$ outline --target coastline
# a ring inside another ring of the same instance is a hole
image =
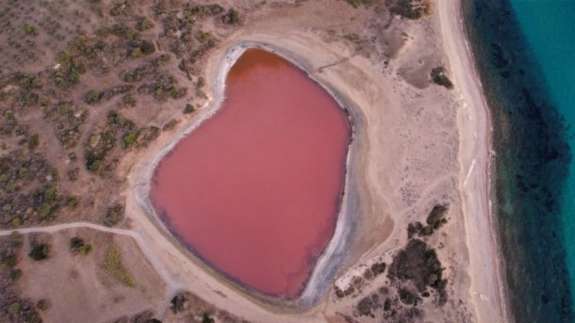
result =
[[[470,271],[471,281],[470,292],[478,322],[506,322],[512,320],[508,308],[503,272],[504,261],[498,247],[496,221],[492,208],[491,193],[492,186],[490,178],[494,175],[491,164],[492,154],[492,130],[490,113],[480,79],[476,70],[476,62],[471,51],[463,25],[463,15],[460,1],[439,3],[441,27],[446,52],[454,79],[461,92],[462,100],[462,111],[457,115],[461,138],[460,145],[460,163],[461,167],[460,186],[465,217],[465,227],[470,260]]]
[[[493,146],[498,158],[493,161],[495,202],[493,208],[497,215],[499,247],[504,258],[503,272],[508,290],[507,299],[509,309],[516,321],[545,322],[573,322],[572,299],[569,283],[561,216],[563,194],[571,160],[571,153],[567,140],[568,133],[564,122],[552,98],[538,62],[518,23],[511,1],[486,0],[481,2],[462,2],[465,25],[477,63],[481,68],[479,75],[485,86],[484,93],[491,109],[493,125]]]

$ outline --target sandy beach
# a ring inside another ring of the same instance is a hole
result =
[[[442,33],[446,52],[448,56],[453,75],[464,103],[458,119],[461,137],[460,160],[462,171],[460,189],[463,196],[463,204],[465,215],[467,243],[470,255],[471,288],[470,292],[474,303],[478,322],[507,322],[510,318],[507,308],[502,272],[502,256],[498,250],[497,241],[496,225],[492,208],[491,183],[490,179],[492,175],[491,160],[494,156],[491,149],[491,130],[489,111],[482,89],[481,82],[477,73],[470,47],[466,39],[460,5],[460,1],[439,1],[439,8]]]

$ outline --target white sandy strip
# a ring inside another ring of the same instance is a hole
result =
[[[471,295],[478,322],[507,322],[509,317],[507,310],[504,286],[502,282],[501,259],[498,251],[496,229],[490,203],[490,136],[491,132],[489,111],[475,67],[473,57],[466,39],[462,17],[461,2],[454,0],[437,1],[440,16],[442,37],[456,86],[463,100],[458,117],[460,136],[460,151],[461,177],[464,181],[460,182],[465,217],[466,237],[470,260]]]

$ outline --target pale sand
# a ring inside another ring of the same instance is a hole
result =
[[[465,103],[459,115],[461,176],[460,181],[465,218],[467,242],[470,258],[471,287],[470,292],[474,304],[477,322],[505,322],[510,320],[502,273],[502,259],[497,244],[497,235],[492,207],[490,175],[492,177],[491,160],[491,130],[489,110],[476,69],[472,53],[466,39],[463,23],[460,1],[438,1],[442,33],[446,52],[448,56],[455,83]]]

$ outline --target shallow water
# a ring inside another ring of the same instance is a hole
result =
[[[174,233],[198,255],[218,270],[247,286],[269,295],[292,298],[299,294],[308,279],[316,259],[326,246],[334,231],[345,179],[345,162],[351,133],[346,114],[329,94],[303,72],[278,56],[258,49],[248,49],[232,68],[226,81],[226,99],[218,112],[176,145],[175,149],[163,159],[156,170],[151,195],[154,206],[169,224]]]
[[[484,0],[464,2],[467,27],[493,118],[495,148],[496,152],[494,185],[496,197],[495,211],[500,235],[500,246],[505,259],[505,276],[511,310],[517,322],[571,322],[575,320],[573,313],[572,280],[569,273],[573,271],[572,253],[575,248],[572,229],[573,191],[571,150],[573,146],[573,139],[567,126],[573,121],[573,74],[575,70],[572,59],[575,33],[573,33],[573,1],[547,0]]]

